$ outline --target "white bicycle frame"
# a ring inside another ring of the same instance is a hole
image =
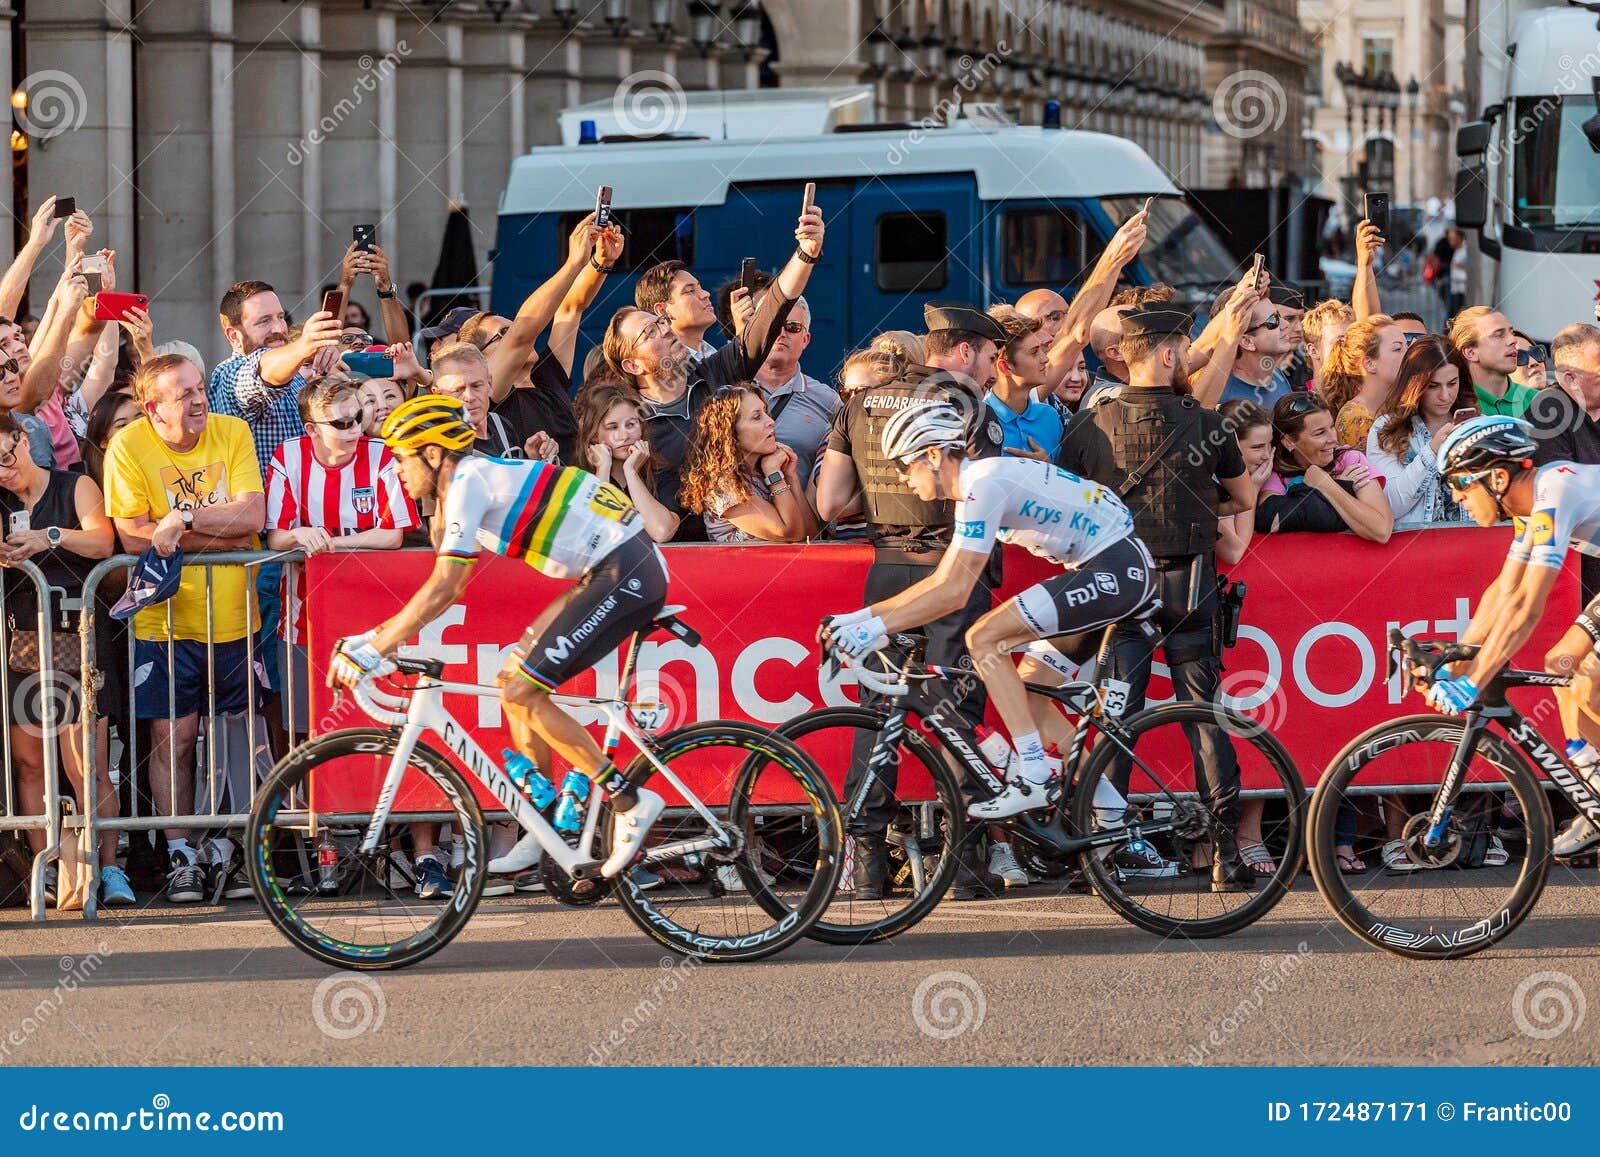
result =
[[[427,678],[407,696],[391,695],[377,688],[371,675],[352,688],[357,703],[375,720],[400,727],[396,748],[359,850],[366,855],[375,852],[416,745],[426,732],[436,735],[476,780],[489,790],[524,831],[531,833],[555,863],[575,879],[599,862],[592,850],[601,805],[600,792],[592,789],[579,844],[571,848],[443,704],[445,693],[499,698],[501,688]],[[555,694],[550,699],[561,707],[599,707],[608,718],[602,749],[611,757],[624,736],[716,832],[724,826],[656,754],[628,715],[632,706],[654,706],[619,699]],[[656,846],[646,853],[645,863],[680,858],[689,853],[729,847],[727,839],[705,837]]]

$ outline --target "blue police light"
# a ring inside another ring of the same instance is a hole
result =
[[[1042,127],[1050,129],[1058,129],[1062,127],[1060,102],[1052,99],[1044,104]]]
[[[598,144],[597,123],[593,120],[582,120],[580,124],[580,132],[579,145],[585,145]]]

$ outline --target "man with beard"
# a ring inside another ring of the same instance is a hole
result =
[[[207,394],[211,412],[243,419],[250,425],[261,471],[265,471],[283,441],[301,436],[303,429],[297,398],[304,383],[300,367],[311,361],[317,374],[327,373],[337,367],[342,320],[324,311],[311,315],[298,338],[290,342],[288,317],[273,286],[261,280],[236,283],[224,295],[219,306],[220,322],[233,356],[217,366],[210,377]]]
[[[1220,416],[1187,395],[1186,366],[1191,319],[1183,311],[1164,305],[1134,307],[1123,319],[1119,347],[1129,367],[1129,381],[1119,395],[1080,411],[1067,426],[1058,466],[1115,490],[1133,514],[1135,531],[1156,561],[1162,608],[1151,621],[1166,637],[1153,641],[1138,623],[1125,624],[1116,631],[1112,664],[1115,676],[1130,685],[1125,712],[1142,709],[1157,640],[1163,648],[1179,700],[1214,702],[1220,683],[1220,650],[1213,626],[1217,594],[1214,553],[1219,515],[1251,512],[1255,495],[1235,438]],[[1231,832],[1239,814],[1239,768],[1230,744],[1217,727],[1189,729],[1202,798]],[[1250,888],[1252,877],[1230,837],[1212,859],[1212,891],[1229,892]],[[1151,850],[1143,857],[1126,850],[1118,855],[1119,867],[1133,876],[1160,878],[1182,870]],[[1218,483],[1229,497],[1219,504]]]
[[[688,447],[695,416],[716,387],[752,379],[767,358],[821,254],[824,236],[822,211],[814,205],[801,214],[795,233],[797,250],[774,280],[758,297],[754,314],[735,340],[708,356],[701,356],[686,347],[673,328],[671,317],[629,306],[617,310],[608,323],[601,347],[607,363],[644,397],[648,444],[663,464],[656,472],[656,497],[671,510],[678,511],[679,472]],[[679,541],[704,541],[704,522],[697,516],[685,516],[676,537]]]

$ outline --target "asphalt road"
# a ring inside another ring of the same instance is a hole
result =
[[[409,971],[358,975],[320,966],[284,942],[247,900],[221,909],[151,907],[86,924],[70,913],[33,926],[13,910],[0,914],[0,1064],[885,1064],[1594,1064],[1599,1058],[1600,983],[1600,875],[1557,870],[1538,910],[1505,945],[1466,960],[1426,965],[1370,951],[1332,923],[1310,884],[1297,888],[1269,917],[1239,935],[1201,943],[1163,942],[1111,915],[1093,899],[1022,890],[1003,900],[942,906],[919,929],[886,944],[845,950],[804,941],[775,959],[744,965],[696,965],[662,952],[612,904],[572,911],[543,898],[486,901],[464,934],[443,952]]]

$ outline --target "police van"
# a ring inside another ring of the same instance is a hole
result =
[[[745,256],[772,272],[789,258],[805,183],[814,180],[827,231],[823,255],[809,281],[813,338],[804,364],[815,376],[830,374],[849,351],[885,329],[921,330],[923,303],[948,298],[987,306],[1044,286],[1070,294],[1119,225],[1153,196],[1148,244],[1123,276],[1136,285],[1166,281],[1197,303],[1237,276],[1235,261],[1161,168],[1134,143],[1107,134],[1014,124],[988,107],[969,111],[948,127],[873,123],[871,87],[680,94],[667,132],[632,133],[628,108],[608,99],[563,112],[564,144],[534,149],[514,161],[500,207],[492,302],[506,316],[563,261],[570,229],[594,207],[598,187],[613,188],[613,214],[627,234],[626,252],[583,322],[583,337],[597,342],[614,308],[632,302],[637,274],[662,259],[682,259],[710,292],[738,274]]]

